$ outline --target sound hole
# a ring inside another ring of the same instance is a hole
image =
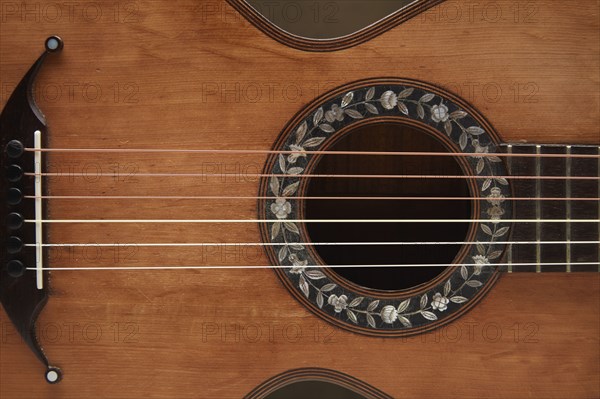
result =
[[[400,242],[407,245],[367,245],[315,246],[315,250],[327,265],[369,265],[369,268],[332,268],[333,272],[361,286],[379,290],[402,290],[430,281],[443,272],[459,253],[462,244],[442,245],[423,245],[428,242],[463,242],[468,233],[469,223],[446,223],[442,222],[420,223],[305,223],[312,242],[363,243]],[[379,200],[369,199],[310,200],[305,201],[305,219],[471,219],[471,201],[467,199],[450,200],[428,199],[424,197],[437,197],[454,198],[471,196],[466,179],[388,178],[312,178],[308,184],[306,195],[310,197],[420,197],[416,199]],[[453,156],[324,155],[318,161],[311,174],[422,175],[451,176],[465,174]],[[331,151],[379,151],[448,152],[442,143],[426,132],[413,127],[391,123],[362,126],[349,132],[326,150]],[[378,264],[395,265],[441,265],[437,266],[374,267]]]

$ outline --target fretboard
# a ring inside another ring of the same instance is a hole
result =
[[[534,219],[540,222],[516,223],[513,228],[511,241],[515,243],[508,247],[504,259],[509,266],[504,269],[509,272],[574,272],[591,271],[598,272],[600,228],[599,220],[600,202],[596,200],[579,200],[583,198],[600,198],[600,190],[598,176],[600,176],[600,159],[571,157],[578,154],[599,155],[600,146],[584,146],[507,144],[502,146],[504,152],[516,154],[535,154],[535,157],[507,157],[507,167],[511,176],[533,176],[533,179],[511,179],[514,198],[535,198],[535,200],[513,200],[513,215],[515,219]],[[595,223],[575,223],[568,220],[595,220]],[[566,157],[544,157],[544,154],[560,154]],[[596,178],[588,180],[568,178],[585,176]],[[553,219],[567,220],[567,223],[548,222]],[[564,241],[560,244],[546,244],[550,241]],[[556,176],[558,179],[547,179],[543,176]],[[580,263],[595,263],[592,265],[577,265]],[[560,200],[550,200],[546,198],[565,198]],[[556,262],[562,265],[548,265]],[[523,262],[532,266],[522,266]],[[528,244],[516,244],[521,241]],[[581,243],[585,241],[594,243]]]

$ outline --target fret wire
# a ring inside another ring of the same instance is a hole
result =
[[[290,269],[297,266],[279,265],[207,265],[205,266],[113,266],[65,267],[61,266],[51,267],[46,267],[42,270],[57,271],[73,271],[122,270],[191,270],[230,269]],[[470,266],[495,267],[506,266],[508,263],[479,264],[472,263],[464,263],[459,264],[396,264],[366,265],[307,265],[302,267],[313,268],[311,267],[332,269],[337,268],[396,268],[409,267],[413,268],[418,267],[455,267]],[[600,265],[598,262],[579,262],[573,264],[583,266],[596,265]],[[524,267],[536,265],[535,263],[514,263],[513,267]],[[556,263],[544,263],[544,266],[562,266],[566,264],[558,262]],[[35,270],[37,269],[28,267],[26,270]]]
[[[513,273],[512,250],[512,244],[509,244],[507,250],[507,259],[508,267],[507,269],[508,273]],[[513,159],[510,155],[506,160],[508,173],[512,175],[513,165]],[[508,154],[512,154],[512,150],[513,146],[509,143],[507,146],[507,152]]]
[[[599,154],[598,163],[598,168],[597,173],[599,177],[600,175],[600,146],[598,146],[598,156]],[[600,198],[600,180],[598,183],[598,195]],[[600,241],[600,223],[598,226],[598,238]],[[600,202],[599,200],[598,207],[598,215],[600,219]],[[598,266],[598,272],[600,272],[600,263]]]
[[[536,246],[536,273],[541,273],[541,246],[539,243],[541,240],[541,205],[540,201],[536,201],[535,205],[536,217],[537,221],[536,226],[536,240],[538,243]],[[541,197],[541,181],[539,177],[541,176],[541,160],[539,156],[541,153],[541,146],[537,144],[536,149],[536,153],[539,157],[536,157],[536,163],[535,165],[537,178],[535,184],[536,197],[539,198]]]
[[[566,272],[570,273],[572,270],[571,261],[572,257],[571,250],[572,250],[570,240],[571,242],[571,223],[567,222],[565,226],[566,232],[566,238],[567,242],[566,247]],[[566,174],[570,176],[572,172],[572,162],[570,157],[565,158],[566,166]],[[566,207],[566,216],[567,220],[570,220],[572,215],[571,203],[567,200]],[[570,196],[572,192],[571,181],[567,179],[565,188],[567,196]],[[566,151],[567,155],[571,155],[572,148],[571,146],[567,146]]]

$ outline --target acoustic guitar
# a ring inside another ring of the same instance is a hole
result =
[[[600,398],[600,290],[599,267],[600,71],[598,1],[503,0],[370,2],[215,0],[86,2],[0,1],[1,158],[3,251],[0,266],[0,397],[7,398],[586,398]]]

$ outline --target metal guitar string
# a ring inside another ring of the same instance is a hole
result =
[[[349,155],[418,156],[511,157],[583,158],[600,159],[599,155],[567,154],[521,154],[485,153],[479,154],[463,153],[409,152],[322,151],[231,150],[155,149],[31,149],[26,151],[60,152],[145,153],[214,153],[245,154]],[[275,174],[251,174],[247,177],[341,178],[419,179],[485,179],[588,180],[598,180],[596,176],[472,176],[462,175],[448,176],[426,175],[381,175],[353,174],[341,175],[325,174],[276,175]],[[25,220],[26,223],[194,223],[275,223],[279,220],[260,220],[248,219],[226,220],[215,219],[179,220],[92,219],[88,220]],[[48,267],[41,270],[157,270],[180,269],[249,269],[290,268],[295,267],[282,265],[252,266],[234,265],[230,266],[159,266],[105,267]],[[52,196],[41,196],[37,195],[24,197],[30,199],[143,199],[147,198],[162,199],[266,199],[277,199],[277,197],[266,197],[252,196],[248,197],[218,196]],[[305,220],[285,220],[285,222],[304,223],[468,223],[489,221],[472,219],[414,220],[401,219],[387,220],[373,219],[343,220],[323,219]],[[399,200],[488,200],[484,197],[300,197],[294,198],[298,199]],[[152,247],[215,246],[275,246],[286,245],[281,243],[140,243],[119,245],[135,245]],[[474,245],[478,242],[374,242],[348,243],[305,243],[300,245],[324,246],[339,245]],[[475,266],[479,264],[420,264],[404,265],[397,264],[393,265],[309,265],[305,267],[344,268],[377,267],[444,267]],[[494,244],[531,245],[563,245],[581,244],[598,245],[599,241],[514,241],[502,241]],[[136,177],[205,177],[216,176],[221,177],[234,174],[200,173],[136,173]],[[515,223],[598,223],[600,220],[547,219],[514,219],[501,221]],[[538,266],[566,266],[567,263],[541,263],[492,263],[478,266],[510,266],[515,267]],[[563,200],[596,201],[600,198],[506,198],[506,200],[539,201]],[[74,247],[91,245],[90,244],[44,244],[43,247]],[[59,173],[24,173],[28,176],[63,176]],[[599,265],[595,262],[570,263],[570,265]],[[97,246],[112,246],[115,244],[91,244]],[[27,247],[40,247],[36,244],[26,244]],[[96,176],[113,176],[113,174],[101,174]],[[39,267],[26,269],[41,271]],[[69,174],[75,176],[86,176],[82,174]]]
[[[279,219],[172,219],[40,219],[25,219],[24,223],[34,223],[38,222],[45,223],[65,224],[70,223],[76,224],[87,223],[152,223],[162,224],[199,223],[275,223],[279,222],[302,223],[474,223],[486,223],[491,220],[485,219]],[[600,219],[502,219],[501,221],[505,223],[600,223]]]
[[[384,242],[302,242],[294,243],[295,245],[312,246],[403,246],[430,245],[471,245],[482,244],[486,245],[490,244],[503,245],[534,245],[538,244],[547,245],[564,245],[568,244],[577,245],[587,245],[600,244],[600,241],[572,241],[567,241],[443,241],[405,242],[394,242],[390,241]],[[125,247],[129,246],[150,247],[225,247],[230,246],[234,247],[241,246],[256,247],[266,246],[285,246],[289,243],[279,243],[271,242],[267,243],[257,242],[235,243],[227,242],[225,243],[88,243],[46,243],[41,245],[41,247]],[[23,244],[27,247],[37,247],[37,244]]]
[[[365,155],[454,156],[475,157],[486,156],[572,158],[583,158],[600,159],[600,155],[576,154],[529,154],[507,153],[476,153],[418,152],[405,152],[345,151],[287,151],[265,150],[209,150],[187,149],[43,149],[27,148],[26,151],[65,152],[115,152],[119,153],[140,152],[168,152],[200,153],[269,154],[300,154]],[[494,179],[517,180],[598,180],[598,177],[588,176],[524,176],[519,175],[501,176],[480,176],[458,175],[447,176],[439,175],[404,175],[334,174],[244,174],[245,177],[273,177],[312,178],[368,178],[391,179]],[[274,197],[194,196],[43,196],[44,199],[145,199],[277,199]],[[448,200],[476,200],[487,199],[480,197],[375,197],[295,197],[296,199],[349,200],[421,200],[425,199]],[[206,173],[136,173],[135,177],[217,177],[238,176],[238,174]],[[509,200],[532,200],[555,201],[559,200],[600,201],[600,198],[513,198]],[[33,176],[62,177],[63,173],[25,173],[26,176]],[[94,174],[94,177],[114,177],[114,174],[107,173]],[[84,173],[69,173],[69,177],[76,176],[86,177]],[[37,199],[37,196],[24,196],[29,199]]]
[[[495,179],[518,180],[599,180],[599,177],[589,176],[535,176],[517,175],[495,176],[490,175],[486,176],[456,175],[414,175],[374,174],[267,174],[259,173],[257,174],[243,174],[248,178],[282,177],[301,178],[347,178],[358,179],[362,178],[383,179]],[[134,177],[214,177],[239,176],[239,174],[205,173],[136,173]],[[29,173],[24,173],[25,176],[34,176],[57,177],[64,176],[64,173]],[[108,173],[103,174],[95,174],[94,177],[114,177],[114,174]],[[69,174],[69,176],[76,176],[83,177],[90,176],[83,173]]]
[[[169,196],[148,196],[130,195],[126,196],[110,195],[64,195],[30,196],[26,195],[22,198],[29,199],[126,199],[159,199],[163,200],[168,199],[178,200],[187,199],[216,200],[275,200],[281,197],[269,196]],[[346,196],[294,196],[293,198],[297,200],[417,200],[421,201],[438,200],[489,200],[489,197],[408,197],[386,196],[373,197],[371,196],[358,197]],[[504,200],[517,201],[600,201],[600,198],[586,197],[547,197],[543,198],[523,197],[511,197]]]
[[[89,271],[110,270],[211,270],[234,269],[291,269],[298,266],[278,265],[207,265],[205,266],[116,266],[70,267],[57,266],[49,267],[45,267],[39,270],[57,271],[81,271],[85,270]],[[474,263],[448,264],[392,264],[370,265],[303,265],[302,267],[310,268],[314,267],[331,269],[340,268],[377,268],[428,267],[451,267],[474,266],[491,267],[510,266],[514,267],[547,266],[567,266],[566,262],[550,262],[548,263],[500,263],[480,264]],[[570,262],[570,266],[599,266],[600,262]],[[38,270],[37,268],[28,267],[26,270]]]
[[[452,152],[394,151],[329,151],[323,150],[319,151],[277,150],[245,149],[147,149],[139,148],[135,149],[113,148],[79,148],[75,149],[57,148],[44,148],[40,149],[30,148],[24,148],[28,152],[33,152],[37,151],[46,152],[91,153],[190,153],[213,154],[265,154],[270,155],[274,154],[291,155],[369,155],[396,156],[443,156],[476,158],[485,157],[523,157],[546,158],[588,158],[593,159],[600,158],[600,155],[584,154],[545,154],[497,153],[466,153]]]

